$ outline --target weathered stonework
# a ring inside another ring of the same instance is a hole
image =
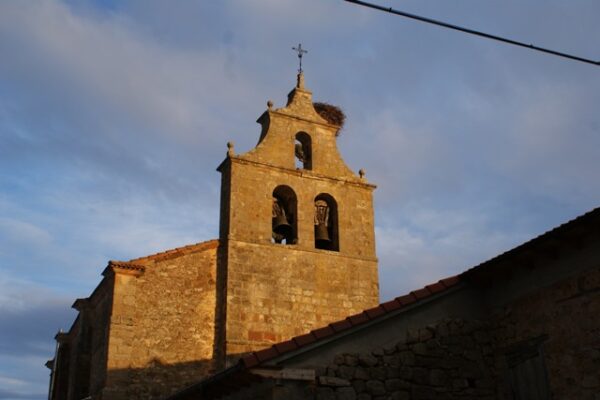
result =
[[[159,398],[191,383],[200,376],[206,376],[212,369],[216,275],[216,254],[218,242],[213,241],[182,250],[178,253],[132,260],[131,263],[145,267],[142,274],[134,274],[117,269],[114,273],[114,288],[107,367],[107,379],[102,393],[104,398],[117,399],[148,398]]]
[[[87,396],[97,399],[160,399],[220,370],[246,352],[259,349],[378,304],[378,280],[375,250],[372,193],[375,187],[349,169],[339,155],[335,142],[339,127],[329,123],[314,110],[310,92],[305,89],[300,74],[297,87],[290,93],[287,106],[277,110],[270,108],[258,119],[262,126],[260,141],[256,148],[244,154],[235,155],[233,144],[228,144],[227,157],[219,169],[222,174],[220,233],[218,239],[124,262],[111,261],[104,272],[104,279],[91,296],[75,303],[79,316],[68,333],[61,333],[57,338],[60,344],[52,367],[51,400],[79,400]],[[275,188],[283,185],[288,194],[293,191],[295,209],[288,214],[294,236],[282,244],[273,241],[273,198]],[[315,200],[320,195],[328,200],[327,228],[334,239],[325,250],[315,244]],[[306,164],[297,169],[294,159],[298,132],[304,133]]]
[[[278,400],[301,399],[492,399],[503,400],[526,399],[573,399],[598,400],[600,391],[600,279],[600,207],[468,270],[457,276],[444,279],[306,334],[247,355],[219,376],[198,382],[185,392],[173,396],[169,400],[250,399]]]
[[[226,322],[221,339],[222,355],[236,360],[241,354],[265,347],[378,304],[378,280],[375,247],[372,195],[374,186],[352,172],[345,164],[337,151],[336,140],[339,127],[330,124],[314,111],[310,92],[304,89],[301,74],[297,86],[290,94],[287,106],[276,110],[270,108],[257,120],[263,126],[260,141],[255,149],[240,155],[230,153],[218,170],[222,173],[221,212],[221,234],[223,267],[219,277],[225,281],[226,307],[219,307]],[[274,191],[282,185],[294,192],[296,209],[292,213],[296,236],[291,244],[273,243],[272,209]],[[337,207],[336,233],[337,251],[318,249],[315,244],[315,199],[324,193],[334,199]],[[296,167],[294,154],[296,137],[300,133],[309,139],[310,168]]]
[[[368,353],[348,353],[338,355],[329,366],[319,369],[314,398],[321,400],[328,399],[404,399],[420,400],[443,399],[494,399],[496,385],[494,368],[495,356],[491,343],[489,328],[486,323],[458,320],[445,320],[435,325],[410,332],[407,338],[396,345],[374,350]]]
[[[397,344],[360,353],[340,353],[329,364],[318,368],[314,394],[305,397],[320,399],[403,399],[418,400],[441,399],[512,399],[515,382],[511,382],[515,364],[538,358],[541,364],[538,373],[546,376],[547,391],[541,390],[548,398],[597,400],[600,389],[600,325],[594,316],[600,314],[600,268],[595,268],[519,298],[484,320],[443,320],[425,327],[413,329]],[[526,386],[535,386],[534,377],[525,375]]]

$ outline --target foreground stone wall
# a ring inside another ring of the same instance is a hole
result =
[[[600,314],[600,268],[596,267],[547,287],[533,291],[515,300],[493,313],[484,321],[445,320],[431,326],[411,331],[394,346],[361,354],[347,353],[338,355],[330,364],[317,370],[318,374],[315,399],[513,399],[517,392],[517,398],[597,399],[600,392]]]
[[[405,340],[400,341],[397,345],[363,354],[346,353],[337,356],[329,366],[318,370],[317,385],[314,398],[322,400],[345,399],[369,400],[373,399],[416,400],[447,399],[492,399],[495,392],[496,382],[495,361],[492,336],[488,325],[480,322],[467,322],[460,320],[447,320],[435,325],[411,332]]]
[[[508,354],[513,346],[534,341],[531,345],[538,347],[543,354],[543,360],[547,374],[551,397],[558,399],[584,399],[597,400],[600,392],[600,317],[600,265],[589,270],[534,292],[511,303],[492,317],[498,327],[496,334],[498,342],[506,349]]]
[[[145,266],[145,272],[137,274],[115,272],[114,299],[110,329],[107,380],[102,399],[157,399],[182,388],[208,375],[212,368],[214,326],[217,240],[179,252],[132,261],[133,264]]]

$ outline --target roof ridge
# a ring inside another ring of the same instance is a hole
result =
[[[136,258],[130,260],[122,263],[131,263],[147,261],[151,261],[164,258],[164,257],[175,256],[186,254],[188,254],[192,252],[206,250],[218,247],[219,243],[219,239],[212,239],[205,241],[201,242],[184,246],[171,249],[149,255]]]
[[[332,322],[326,326],[315,329],[305,334],[293,337],[289,340],[277,343],[267,348],[253,352],[239,360],[239,363],[246,368],[250,368],[284,354],[288,353],[336,334],[378,319],[392,312],[412,304],[417,303],[436,294],[447,290],[461,283],[460,276],[457,275],[446,278],[417,290],[412,291],[405,295],[397,297],[387,302],[382,303],[377,306],[349,316],[342,320]]]
[[[592,217],[596,213],[600,218],[600,206],[585,213],[544,232],[518,245],[472,267],[464,271],[461,275],[467,274],[486,266],[497,262],[513,254],[520,252],[529,247],[533,246],[541,241],[553,236],[560,234],[585,220]]]

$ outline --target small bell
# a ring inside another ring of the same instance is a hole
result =
[[[328,225],[329,221],[329,206],[326,201],[322,200],[317,200],[315,203],[315,244],[317,248],[327,249],[331,243],[331,239],[329,233]]]
[[[331,241],[328,230],[327,226],[323,224],[319,224],[315,226],[315,240],[318,248],[329,245]]]
[[[292,227],[287,220],[284,214],[281,214],[273,218],[272,228],[275,233],[282,236],[286,238],[291,236],[292,232]]]
[[[285,239],[289,240],[293,234],[293,229],[288,220],[286,216],[283,208],[280,203],[279,199],[273,198],[272,226],[272,228],[274,235],[273,235],[277,243],[281,243]]]

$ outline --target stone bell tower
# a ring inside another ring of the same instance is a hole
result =
[[[225,359],[265,347],[322,326],[378,304],[378,276],[375,246],[372,194],[375,186],[367,182],[362,171],[359,177],[347,167],[337,149],[336,140],[340,127],[323,117],[316,111],[312,101],[312,93],[305,88],[303,74],[299,72],[296,87],[289,93],[286,107],[274,109],[271,102],[257,121],[262,127],[259,142],[255,148],[243,154],[236,154],[230,142],[227,157],[217,170],[222,173],[220,224],[220,245],[217,278],[217,312],[215,359],[222,367]]]

